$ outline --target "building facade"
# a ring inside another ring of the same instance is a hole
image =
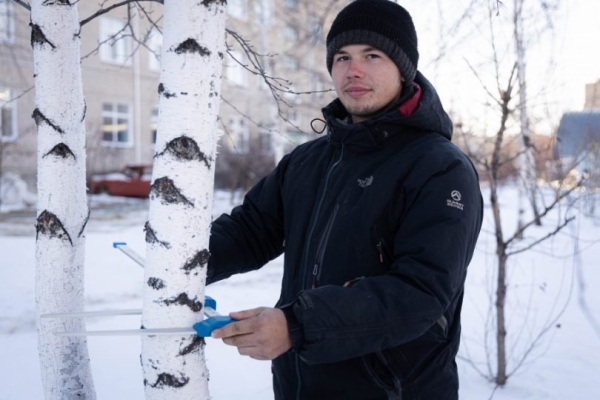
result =
[[[584,109],[600,109],[600,79],[598,82],[586,85],[586,97],[585,102]]]
[[[325,66],[325,33],[322,26],[329,26],[337,11],[350,1],[333,0],[318,2],[303,0],[229,0],[227,30],[228,56],[224,58],[220,120],[222,132],[217,163],[217,177],[222,186],[247,187],[297,144],[315,137],[310,121],[321,116],[320,109],[334,98],[330,78]],[[87,111],[87,174],[116,171],[128,164],[152,164],[158,117],[158,87],[160,75],[161,29],[162,6],[151,1],[114,9],[93,19],[88,19],[100,10],[97,2],[78,2],[82,31],[82,72]],[[35,107],[32,52],[30,44],[29,11],[10,0],[0,0],[0,170],[18,173],[27,181],[31,189],[35,188],[36,162],[36,128],[31,115]],[[102,2],[105,9],[118,1]],[[277,89],[273,92],[269,88],[269,84]]]

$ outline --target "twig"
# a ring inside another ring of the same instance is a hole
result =
[[[3,103],[2,104],[3,108],[6,105],[18,100],[19,99],[35,88],[35,86],[32,86],[30,87],[17,96],[13,97],[7,101]]]
[[[83,26],[92,20],[98,17],[107,13],[116,8],[132,3],[136,3],[144,1],[152,2],[156,2],[164,5],[164,0],[125,0],[119,3],[116,3],[106,8],[103,8],[98,11],[87,18],[86,18],[80,22],[80,26]]]
[[[28,10],[31,11],[31,6],[27,3],[21,0],[13,0],[13,2],[14,2]]]

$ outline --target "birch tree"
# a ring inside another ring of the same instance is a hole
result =
[[[524,201],[526,197],[528,198],[535,216],[537,225],[541,225],[540,215],[538,203],[539,194],[536,185],[536,172],[531,137],[529,113],[527,105],[528,101],[528,97],[526,71],[527,62],[526,49],[526,38],[524,15],[523,17],[524,0],[514,0],[513,18],[517,76],[519,85],[519,119],[521,131],[519,144],[521,149],[521,154],[518,158],[519,169],[521,173],[521,179],[519,179],[519,201],[518,224],[521,227],[523,223],[524,207]]]
[[[222,62],[225,49],[225,0],[166,0],[164,4],[163,42],[161,74],[159,89],[159,121],[151,190],[149,220],[145,227],[147,247],[146,257],[144,303],[142,320],[144,328],[162,328],[192,325],[202,319],[211,217],[213,189]],[[143,337],[142,342],[142,361],[146,399],[209,399],[208,374],[204,357],[204,339],[193,335]]]
[[[63,400],[68,399],[96,399],[85,338],[56,336],[56,332],[84,330],[83,320],[76,318],[41,320],[39,314],[83,311],[84,305],[83,287],[84,271],[84,232],[89,214],[86,199],[85,168],[85,105],[83,95],[80,62],[80,29],[76,2],[68,0],[32,0],[31,5],[31,42],[34,62],[36,107],[32,114],[38,128],[37,183],[38,199],[36,233],[36,305],[39,355],[45,399]]]

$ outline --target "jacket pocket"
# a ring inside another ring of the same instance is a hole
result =
[[[389,248],[385,239],[384,238],[380,238],[376,245],[378,256],[379,263],[385,266],[389,267],[392,263],[393,259],[392,254]]]
[[[376,386],[384,390],[390,400],[402,400],[402,387],[400,378],[390,365],[385,355],[381,352],[377,352],[362,357],[363,364],[370,379]]]

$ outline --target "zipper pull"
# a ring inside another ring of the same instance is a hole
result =
[[[379,241],[376,247],[377,247],[379,253],[379,257],[380,263],[383,263],[384,261],[383,256],[382,243],[383,242]]]
[[[313,283],[312,287],[313,289],[316,288],[317,278],[318,276],[319,266],[317,262],[314,266],[312,274],[313,274]]]

